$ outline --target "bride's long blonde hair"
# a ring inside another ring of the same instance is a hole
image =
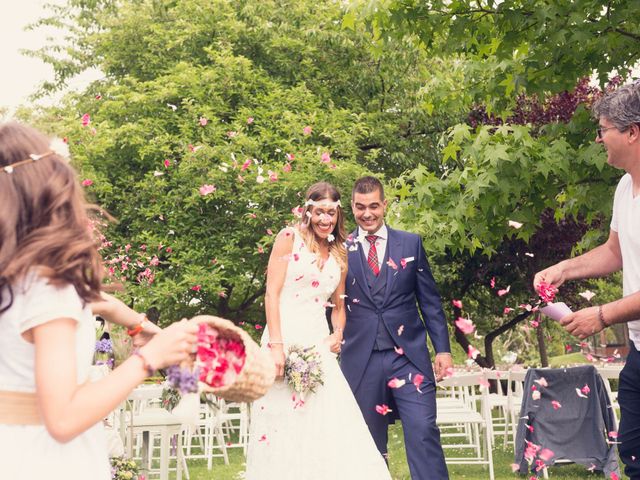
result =
[[[347,252],[345,246],[346,236],[344,226],[344,216],[342,206],[336,206],[337,218],[335,226],[332,232],[334,239],[329,245],[329,253],[335,257],[339,264],[342,271],[347,270]],[[310,228],[310,215],[313,205],[307,204],[303,210],[299,229],[303,240],[311,252],[316,253],[320,259],[320,250],[317,238],[312,228]],[[318,182],[309,187],[306,193],[306,200],[316,202],[324,199],[328,199],[333,202],[339,202],[341,197],[340,194],[332,184],[325,182]]]

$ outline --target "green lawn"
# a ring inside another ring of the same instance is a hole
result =
[[[207,470],[205,461],[189,461],[189,471],[191,480],[234,480],[243,478],[238,474],[244,471],[244,458],[240,449],[230,449],[230,465],[224,465],[221,460],[217,459],[212,471]],[[394,480],[410,480],[409,472],[405,457],[401,427],[398,423],[390,428],[390,445],[389,453],[391,474]],[[530,478],[512,473],[513,453],[512,449],[505,450],[500,446],[493,450],[494,458],[495,478],[501,480],[509,479],[518,480]],[[554,466],[550,471],[550,478],[556,480],[573,480],[605,478],[601,475],[592,474],[583,467],[574,465]],[[449,471],[451,480],[463,479],[478,480],[484,480],[489,478],[488,473],[482,466],[465,465],[449,465]],[[330,480],[344,480],[342,479],[326,479]],[[292,456],[296,452],[292,450]]]

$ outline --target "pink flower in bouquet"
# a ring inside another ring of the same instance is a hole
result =
[[[204,383],[215,388],[233,384],[244,366],[246,355],[244,344],[240,341],[226,337],[222,337],[216,329],[204,323],[199,325],[197,355],[199,370],[199,380]]]
[[[537,292],[542,301],[549,303],[553,303],[556,293],[557,295],[558,289],[553,285],[545,282],[541,282],[537,287]]]

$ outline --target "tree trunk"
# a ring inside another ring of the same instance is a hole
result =
[[[544,368],[549,366],[548,354],[547,352],[546,343],[544,337],[544,333],[543,324],[540,320],[541,316],[538,314],[537,316],[538,326],[536,329],[536,333],[541,362],[541,366]]]

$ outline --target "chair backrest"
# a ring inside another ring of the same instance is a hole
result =
[[[472,373],[457,373],[440,381],[438,385],[447,388],[456,393],[457,396],[468,409],[477,411],[481,413],[486,417],[489,406],[488,397],[488,389],[484,386],[486,382],[482,372],[474,372]]]

